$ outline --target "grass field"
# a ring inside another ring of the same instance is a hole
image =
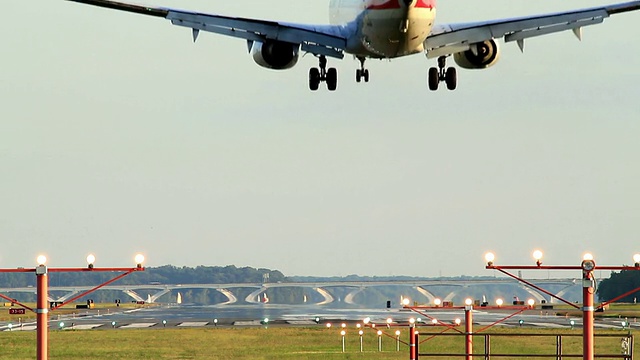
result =
[[[396,339],[387,337],[382,338],[383,352],[378,352],[378,336],[368,328],[363,338],[363,352],[361,352],[356,328],[347,329],[346,352],[342,353],[340,329],[319,327],[215,328],[120,330],[61,331],[52,329],[49,334],[49,359],[269,359],[408,359],[408,346],[401,344],[400,352],[396,352]],[[491,338],[492,353],[524,353],[555,354],[555,336],[546,337],[518,336],[500,337],[496,336]],[[35,348],[36,332],[0,332],[0,359],[35,359]],[[462,337],[438,337],[422,344],[419,352],[464,353],[464,341]],[[597,338],[596,343],[596,354],[621,354],[620,341],[626,331],[614,331],[606,333],[618,335],[611,338]],[[491,334],[537,333],[554,334],[581,334],[580,330],[546,330],[521,328],[523,329],[491,329]],[[563,339],[565,354],[581,354],[581,336]],[[475,353],[480,353],[484,348],[484,338],[475,337]],[[408,338],[407,329],[402,327],[401,341]],[[460,357],[438,357],[438,359],[460,359]],[[420,331],[433,331],[439,328],[425,328]],[[536,359],[534,356],[522,359]],[[637,350],[635,356],[640,355]]]

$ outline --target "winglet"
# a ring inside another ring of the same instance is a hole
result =
[[[583,34],[582,27],[575,27],[577,28],[573,28],[573,32],[580,42],[581,40],[582,42],[582,36]]]
[[[519,39],[521,40],[517,40],[517,42],[518,46],[522,53],[524,53],[524,45],[525,47],[524,39]]]
[[[193,42],[195,43],[199,35],[200,30],[198,29],[193,28],[192,31],[193,38]]]

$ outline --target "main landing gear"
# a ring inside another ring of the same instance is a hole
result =
[[[429,88],[432,92],[438,90],[439,84],[441,82],[445,82],[447,86],[448,90],[455,90],[457,86],[457,73],[456,69],[452,67],[446,68],[446,56],[442,56],[438,58],[438,68],[433,67],[429,69],[428,76],[428,80]]]
[[[363,82],[369,82],[369,70],[364,67],[364,64],[366,59],[363,57],[358,57],[358,61],[359,60],[361,65],[360,69],[356,69],[356,82],[359,83],[363,80],[365,81]]]
[[[319,58],[319,68],[311,68],[309,72],[309,86],[310,90],[314,91],[318,90],[320,82],[326,82],[329,91],[335,91],[337,87],[337,70],[333,68],[326,69],[327,63],[327,58],[322,54]]]

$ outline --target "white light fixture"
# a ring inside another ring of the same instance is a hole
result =
[[[595,268],[596,265],[594,259],[593,255],[589,253],[586,253],[583,258],[584,259],[582,262],[581,266],[583,270],[584,273],[592,272]]]
[[[488,266],[492,266],[495,259],[495,255],[491,252],[489,252],[485,254],[485,259],[487,263]]]
[[[441,299],[437,298],[434,301],[435,306],[438,307],[442,304],[442,303]]]
[[[465,301],[465,305],[470,306],[473,304],[473,300],[471,298],[467,298]]]
[[[497,306],[500,307],[504,304],[504,303],[503,299],[499,298],[496,301]]]
[[[88,264],[88,268],[92,269],[94,266],[94,265],[96,258],[93,254],[89,254],[86,258],[86,260]]]
[[[46,256],[42,255],[39,255],[36,260],[38,265],[43,266],[46,264],[47,260]]]
[[[640,267],[640,253],[639,255],[638,253],[634,255],[633,258],[635,265],[635,267]]]
[[[138,268],[142,268],[142,265],[145,259],[144,255],[140,254],[137,254],[134,259],[136,264]]]
[[[541,266],[542,263],[541,260],[543,256],[543,255],[542,251],[538,250],[536,250],[533,252],[533,256],[536,261],[536,265],[539,266]]]
[[[535,304],[535,300],[533,299],[529,299],[528,302],[527,302],[530,307],[533,307]]]

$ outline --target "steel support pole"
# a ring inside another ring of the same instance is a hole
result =
[[[415,332],[415,328],[414,324],[410,324],[409,329],[409,344],[410,360],[416,360],[416,355]]]
[[[415,359],[418,360],[419,360],[420,356],[420,348],[419,331],[416,329],[414,332],[415,353]]]
[[[465,345],[465,355],[466,353],[465,360],[472,360],[473,358],[473,318],[472,314],[473,306],[465,306],[465,336],[466,340]]]
[[[583,360],[594,360],[594,292],[592,271],[585,271],[583,273]]]
[[[45,265],[40,265],[36,268],[37,288],[37,304],[36,308],[37,318],[37,360],[48,360],[48,282],[47,269]]]

